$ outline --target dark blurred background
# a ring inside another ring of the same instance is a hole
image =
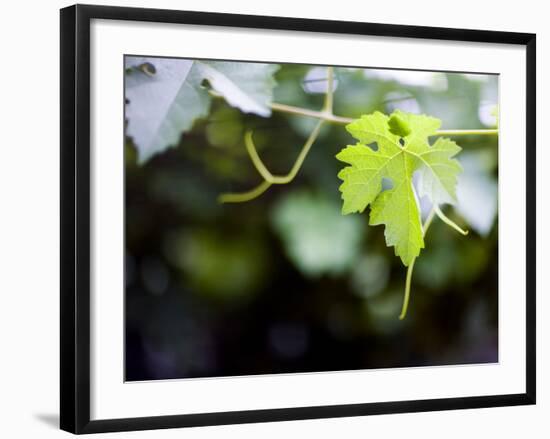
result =
[[[244,131],[252,128],[260,156],[273,173],[287,174],[316,120],[275,112],[269,119],[244,114],[216,98],[209,117],[196,123],[192,131],[183,135],[179,145],[138,166],[131,138],[126,140],[126,380],[144,380],[496,362],[498,358],[498,261],[497,206],[498,139],[493,136],[466,136],[454,139],[464,149],[458,157],[466,171],[459,180],[459,206],[444,208],[445,213],[471,233],[465,238],[435,218],[414,271],[411,301],[406,320],[397,320],[402,303],[406,269],[384,241],[383,227],[368,227],[368,213],[342,216],[338,172],[344,165],[334,158],[343,147],[354,142],[342,125],[325,125],[296,179],[288,185],[274,186],[260,197],[247,203],[219,204],[216,197],[223,192],[249,190],[262,181],[247,155],[243,141]],[[337,68],[334,113],[352,118],[378,110],[388,113],[397,108],[442,118],[444,129],[467,129],[495,127],[494,108],[498,101],[498,76]],[[274,101],[319,110],[324,100],[326,68],[283,64],[277,74]]]

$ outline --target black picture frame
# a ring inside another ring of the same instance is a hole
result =
[[[536,397],[535,306],[535,283],[536,231],[535,222],[536,76],[536,38],[534,34],[336,21],[135,8],[77,5],[61,9],[60,47],[61,51],[61,155],[61,273],[60,428],[75,434],[152,429],[337,417],[535,404]],[[526,240],[526,392],[515,394],[341,405],[158,416],[122,419],[90,420],[90,142],[90,23],[92,19],[120,20],[298,31],[460,41],[512,44],[526,46],[526,143],[527,147]]]

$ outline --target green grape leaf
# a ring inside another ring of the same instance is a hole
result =
[[[215,91],[225,98],[228,104],[246,113],[253,113],[267,118],[271,113],[270,107],[274,88],[276,84],[273,75],[280,66],[270,64],[205,61],[197,61],[181,59],[130,57],[125,58],[126,77],[125,86],[127,133],[132,138],[137,149],[139,161],[143,163],[154,155],[178,144],[182,133],[189,131],[197,119],[208,115],[212,98],[204,84],[205,79]]]
[[[419,205],[413,184],[413,174],[418,170],[420,174],[419,192],[421,196],[427,195],[433,204],[451,203],[456,200],[456,187],[457,175],[463,170],[457,160],[453,158],[461,149],[449,139],[439,138],[432,147],[428,141],[428,137],[435,134],[441,123],[438,119],[423,115],[416,115],[396,111],[390,116],[377,112],[362,117],[348,125],[347,130],[360,142],[346,147],[336,156],[338,160],[348,164],[338,175],[343,182],[340,187],[343,201],[342,213],[363,212],[369,204],[371,208],[369,224],[374,225],[385,225],[386,245],[395,247],[395,252],[406,266],[410,265],[424,247],[424,243]],[[383,191],[382,179],[391,180],[392,187]]]

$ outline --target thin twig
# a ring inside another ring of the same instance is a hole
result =
[[[273,184],[286,184],[291,182],[297,175],[307,155],[318,136],[324,121],[320,119],[304,144],[297,158],[290,171],[285,175],[273,175],[267,168],[259,156],[252,139],[252,132],[248,131],[245,135],[245,145],[253,164],[260,175],[264,178],[264,182],[254,189],[243,193],[229,193],[220,195],[219,201],[223,203],[233,202],[240,202],[249,201],[261,195]]]
[[[329,123],[344,124],[348,124],[354,121],[356,119],[350,118],[337,116],[328,113],[324,111],[317,111],[289,105],[276,103],[272,103],[270,108],[274,111],[297,115],[321,119]]]
[[[249,191],[240,193],[227,193],[219,195],[218,200],[221,203],[231,203],[246,202],[254,199],[258,197],[266,191],[272,184],[264,180],[263,182],[253,189]]]
[[[325,94],[325,98],[323,110],[328,114],[332,115],[333,111],[333,98],[334,72],[334,68],[329,66],[327,69],[327,89]]]
[[[432,136],[448,136],[452,137],[456,136],[473,135],[498,135],[499,131],[498,129],[474,129],[470,130],[439,130]]]
[[[464,236],[468,235],[468,231],[461,228],[444,214],[437,205],[435,207],[434,205],[434,210],[437,216],[446,224]]]

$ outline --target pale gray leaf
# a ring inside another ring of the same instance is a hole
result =
[[[304,79],[302,85],[305,92],[313,94],[325,94],[328,89],[328,81],[327,79],[328,75],[327,71],[327,67],[314,67],[309,70]],[[334,78],[332,88],[333,93],[337,89],[338,83],[337,78]]]
[[[265,117],[271,116],[270,106],[273,95],[273,89],[276,83],[272,75],[279,69],[278,65],[271,64],[203,61],[199,63],[201,75],[208,80],[214,90],[222,95],[228,103],[246,113],[253,113]]]
[[[463,153],[461,156],[461,161],[464,171],[458,178],[457,191],[457,196],[458,202],[455,207],[473,229],[477,231],[480,235],[485,236],[490,232],[497,214],[498,204],[498,192],[496,180],[491,176],[483,162],[482,157],[475,153]]]
[[[204,116],[209,112],[210,98],[206,90],[202,89],[200,85],[202,79],[193,61],[177,59],[149,58],[137,58],[127,57],[125,63],[127,67],[134,67],[148,63],[154,65],[154,70],[147,72],[135,68],[126,75],[125,95],[128,102],[126,106],[126,116],[128,121],[127,134],[132,137],[138,151],[139,161],[144,162],[152,156],[168,147],[177,145],[182,132],[189,130],[197,118]]]
[[[266,117],[271,114],[270,106],[275,82],[273,74],[280,66],[268,64],[200,61],[165,58],[125,57],[126,77],[125,93],[126,100],[127,133],[133,140],[138,152],[139,161],[143,163],[155,154],[178,144],[181,134],[191,129],[195,120],[208,114],[211,98],[203,83],[206,78],[213,89],[223,96],[228,103],[244,112],[257,114]]]

